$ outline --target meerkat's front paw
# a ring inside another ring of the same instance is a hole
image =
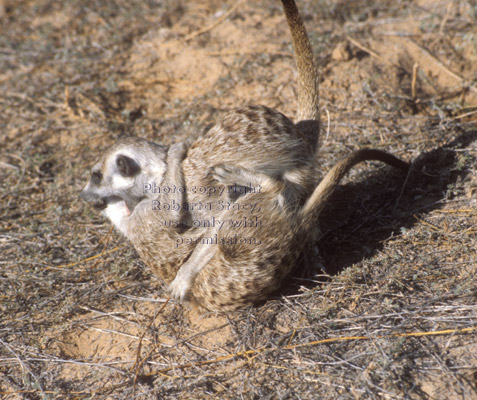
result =
[[[220,164],[214,166],[209,169],[209,175],[220,183],[226,185],[230,185],[235,183],[240,174],[240,169],[236,167],[228,165]]]
[[[192,282],[192,278],[188,274],[182,273],[180,269],[175,278],[169,286],[169,290],[171,298],[179,302],[184,302],[187,298]]]
[[[174,144],[169,147],[168,154],[168,158],[181,161],[186,157],[189,146],[187,143],[183,142],[179,142]]]

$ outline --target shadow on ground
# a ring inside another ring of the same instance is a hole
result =
[[[413,162],[409,175],[405,176],[400,172],[385,166],[376,171],[370,166],[360,182],[339,185],[322,214],[321,223],[322,236],[316,247],[318,255],[313,262],[313,269],[306,268],[303,261],[296,267],[280,294],[295,294],[299,286],[314,287],[318,282],[327,280],[326,275],[336,275],[350,266],[374,255],[382,248],[385,241],[394,235],[399,235],[402,229],[410,229],[417,221],[416,216],[440,208],[445,200],[450,200],[459,189],[457,183],[465,180],[469,173],[468,165],[470,161],[456,151],[467,146],[477,139],[477,130],[464,131],[454,140],[431,151],[423,153]],[[325,271],[325,276],[315,277],[320,274],[320,268]]]

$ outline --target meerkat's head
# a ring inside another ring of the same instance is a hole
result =
[[[160,185],[166,170],[166,162],[167,148],[145,140],[133,137],[127,137],[120,140],[109,149],[92,168],[90,179],[80,194],[83,199],[93,202],[94,207],[102,212],[120,230],[124,233],[124,219],[129,217],[139,203],[153,195],[144,190],[145,185],[155,184]]]

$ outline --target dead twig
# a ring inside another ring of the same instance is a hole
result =
[[[370,340],[394,338],[402,337],[404,338],[443,335],[461,333],[469,333],[477,330],[477,326],[473,327],[458,329],[451,329],[436,331],[399,333],[388,335],[380,335],[375,337],[365,336],[350,336],[325,339],[291,345],[292,344],[287,345],[282,348],[284,350],[289,350],[321,344],[325,344],[346,341],[355,341]],[[271,348],[262,348],[264,347],[253,350],[248,350],[222,356],[209,360],[187,363],[170,367],[149,373],[147,376],[162,374],[174,370],[207,365],[230,360],[239,357],[245,357],[247,358],[252,355],[269,351],[278,350]]]
[[[412,79],[411,85],[412,97],[415,101],[416,99],[416,87],[417,77],[417,73],[419,66],[420,65],[416,62],[413,66]]]
[[[39,391],[41,392],[44,397],[45,393],[43,388],[39,380],[36,376],[23,361],[17,353],[13,350],[9,344],[5,342],[0,338],[0,344],[2,344],[17,360],[22,369],[24,374],[28,373],[34,379]]]
[[[386,63],[390,63],[390,61],[384,58],[374,51],[367,47],[362,44],[355,39],[351,38],[350,36],[346,36],[346,39],[361,50],[367,53],[373,57],[381,61]]]
[[[226,12],[212,23],[209,25],[203,28],[189,34],[181,40],[185,41],[188,41],[213,29],[228,18],[244,1],[245,0],[239,0]]]
[[[44,269],[52,269],[67,268],[75,266],[82,263],[97,259],[107,254],[109,254],[117,251],[122,249],[127,246],[125,245],[121,245],[123,246],[118,246],[110,250],[106,251],[103,250],[102,252],[94,256],[92,256],[82,260],[68,264],[61,265],[52,267],[53,266],[49,266]]]

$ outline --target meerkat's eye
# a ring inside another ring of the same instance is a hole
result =
[[[136,175],[140,170],[140,168],[138,164],[131,158],[124,155],[119,155],[116,159],[116,164],[121,175],[125,177],[132,177]]]
[[[96,185],[98,185],[101,183],[102,177],[103,177],[101,172],[99,171],[92,171],[91,178],[92,183]]]

